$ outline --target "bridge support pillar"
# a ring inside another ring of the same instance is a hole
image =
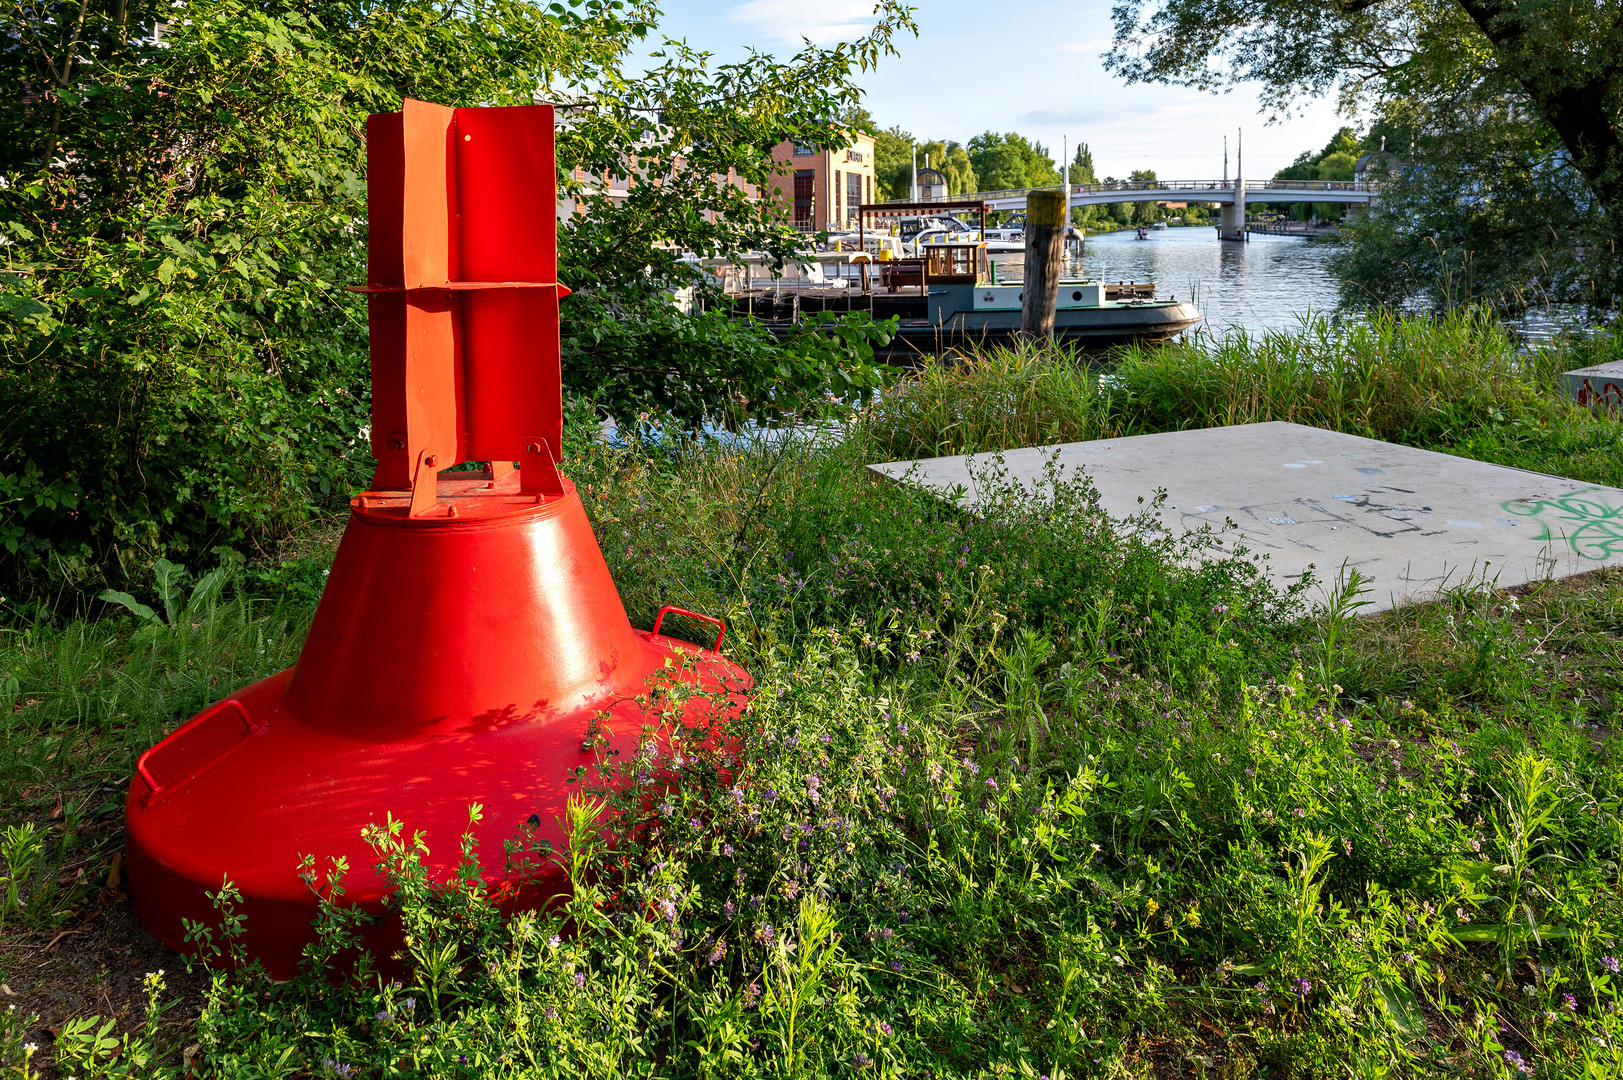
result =
[[[1234,196],[1232,202],[1222,205],[1220,220],[1220,239],[1245,242],[1248,238],[1245,227],[1246,212],[1245,207],[1245,190],[1244,181],[1236,178],[1234,189]]]

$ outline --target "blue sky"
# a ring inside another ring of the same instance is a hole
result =
[[[1246,88],[1216,96],[1174,87],[1128,85],[1106,73],[1100,58],[1111,40],[1110,0],[979,0],[915,0],[919,37],[901,41],[901,57],[890,57],[860,79],[867,106],[881,127],[899,124],[919,138],[966,139],[984,130],[1015,131],[1046,144],[1057,161],[1063,136],[1090,144],[1099,176],[1126,176],[1132,169],[1151,168],[1163,179],[1203,179],[1221,176],[1224,133],[1230,135],[1231,165],[1235,130],[1244,127],[1247,177],[1266,178],[1307,149],[1319,149],[1342,123],[1329,101],[1307,103],[1292,118],[1268,125],[1254,92]],[[870,23],[873,0],[665,0],[662,32],[731,60],[749,45],[785,56],[793,52],[803,35],[822,44],[860,34]]]

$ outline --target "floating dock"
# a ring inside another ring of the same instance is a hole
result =
[[[1001,455],[1006,478],[1032,487],[1055,458],[1063,471],[1082,469],[1098,488],[1105,510],[1121,519],[1141,511],[1158,489],[1166,489],[1160,527],[1180,533],[1208,526],[1232,547],[1239,538],[1254,554],[1267,555],[1264,571],[1282,588],[1298,582],[1311,565],[1319,584],[1316,599],[1323,599],[1344,562],[1371,580],[1371,610],[1431,600],[1442,590],[1484,580],[1507,587],[1623,563],[1623,491],[1286,422],[1272,422],[1017,449]],[[946,493],[960,485],[976,498],[978,480],[994,465],[994,455],[984,453],[870,465],[876,475]],[[1229,557],[1219,548],[1207,557]]]

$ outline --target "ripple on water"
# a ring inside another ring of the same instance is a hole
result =
[[[1247,243],[1219,241],[1212,227],[1182,227],[1150,232],[1149,240],[1139,241],[1132,230],[1089,236],[1081,260],[1071,260],[1065,276],[1155,283],[1158,296],[1192,300],[1206,319],[1206,328],[1216,335],[1233,326],[1254,333],[1269,329],[1293,330],[1308,313],[1329,314],[1338,303],[1337,283],[1328,266],[1333,245],[1289,237],[1255,236]],[[1000,281],[1021,279],[1023,255],[995,256]]]

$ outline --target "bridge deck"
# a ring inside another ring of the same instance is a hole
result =
[[[1197,181],[1127,181],[1104,184],[1074,184],[1070,186],[1069,203],[1072,207],[1124,202],[1168,202],[1233,203],[1236,195],[1235,181],[1201,180]],[[1379,183],[1330,181],[1244,181],[1245,202],[1316,202],[1354,204],[1369,204],[1379,200]],[[1030,189],[1003,189],[923,201],[936,202],[979,200],[990,210],[1023,209]]]

